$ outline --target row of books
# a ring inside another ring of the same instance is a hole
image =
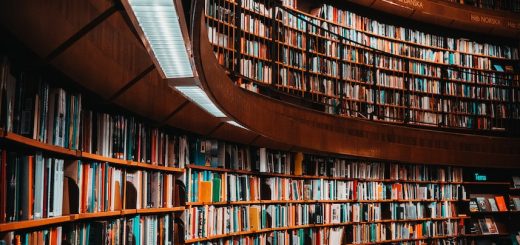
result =
[[[214,245],[237,244],[247,244],[270,245],[272,244],[283,245],[295,244],[300,245],[310,244],[315,245],[331,245],[342,244],[344,240],[344,227],[325,227],[318,229],[298,229],[275,231],[258,234],[237,236],[237,237],[215,239],[208,241],[203,241],[191,243],[197,245]]]
[[[135,118],[121,115],[96,112],[89,110],[83,112],[82,123],[82,150],[88,152],[108,157],[129,160],[157,165],[172,167],[182,167],[187,163],[188,157],[188,144],[186,136],[179,136],[167,133],[163,131],[140,122]]]
[[[353,243],[362,244],[376,242],[383,242],[388,240],[409,239],[416,239],[433,237],[452,236],[456,236],[460,234],[462,225],[457,221],[446,220],[448,221],[425,221],[421,223],[387,223],[367,224],[353,225]]]
[[[40,244],[45,245],[58,244],[56,245],[65,244],[92,245],[99,244],[158,244],[164,245],[171,244],[180,244],[183,238],[181,234],[183,230],[182,224],[178,221],[170,214],[158,215],[137,216],[106,220],[102,221],[92,221],[84,223],[76,223],[64,224],[61,226],[46,228],[42,230],[28,231],[18,231],[5,233],[0,241],[3,244]]]
[[[485,234],[483,235],[492,234],[499,234],[500,232],[497,226],[493,217],[485,217],[481,218],[475,219],[470,220],[468,228],[470,234]]]
[[[124,169],[108,163],[98,162],[87,162],[58,159],[45,156],[40,153],[30,154],[10,151],[3,149],[0,153],[2,157],[0,167],[2,193],[0,197],[0,222],[8,222],[56,217],[69,214],[105,212],[126,209],[161,208],[169,208],[182,205],[185,193],[183,184],[177,180],[174,174],[155,171]],[[126,196],[126,203],[123,203]]]
[[[79,149],[80,127],[80,123],[82,104],[82,99],[81,94],[74,93],[61,88],[51,87],[47,82],[43,81],[41,77],[23,72],[13,74],[11,70],[11,65],[7,57],[0,56],[0,103],[1,126],[7,131],[12,132],[47,143],[72,149]]]
[[[37,219],[55,217],[61,216],[63,211],[64,164],[64,160],[55,158],[45,157],[40,153],[33,155],[28,155],[16,152],[9,152],[5,150],[1,150],[0,175],[0,186],[2,189],[0,196],[0,223],[32,219]]]
[[[488,196],[478,196],[474,198],[471,199],[469,205],[470,212],[501,212],[508,211],[504,196],[492,196],[486,195]]]
[[[188,182],[188,200],[192,202],[206,202],[243,201],[266,200],[388,200],[465,200],[466,192],[463,185],[441,184],[424,184],[371,182],[345,181],[318,179],[297,179],[277,177],[264,177],[215,172],[211,171],[200,171],[190,170]]]
[[[421,31],[383,23],[347,10],[342,10],[330,5],[323,5],[320,9],[314,10],[314,14],[325,19],[346,27],[371,33],[380,36],[394,38],[398,40],[407,41],[426,46],[430,46],[473,54],[483,55],[513,59],[518,59],[518,50],[517,48],[487,43],[482,43],[462,38],[457,38],[445,37],[426,33]]]
[[[458,235],[459,221],[447,219],[440,221],[421,221],[381,222],[382,213],[381,204],[370,205],[366,204],[320,204],[300,204],[266,205],[217,206],[207,206],[193,207],[185,211],[187,218],[186,222],[188,231],[186,235],[187,240],[248,231],[258,231],[273,228],[291,227],[315,224],[342,224],[355,222],[352,227],[354,234],[364,233],[366,229],[373,229],[370,233],[375,236],[374,231],[378,230],[376,237],[371,237],[372,241],[377,241],[416,238],[426,237],[445,235]],[[391,230],[393,234],[384,235]],[[416,237],[411,236],[417,231]]]
[[[171,167],[181,167],[185,165],[188,158],[187,151],[188,147],[186,137],[174,135],[145,124],[133,117],[99,112],[83,108],[81,94],[72,92],[61,88],[51,86],[36,75],[28,74],[23,72],[13,73],[8,60],[2,56],[0,66],[0,97],[1,102],[0,111],[1,125],[6,131],[15,133],[41,142],[75,150],[79,150],[108,157],[135,161]]]

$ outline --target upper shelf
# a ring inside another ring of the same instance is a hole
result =
[[[443,132],[378,123],[362,119],[338,117],[291,104],[258,94],[248,92],[235,85],[233,80],[228,76],[228,72],[216,61],[212,44],[208,40],[208,35],[203,13],[204,6],[203,1],[197,1],[193,19],[196,20],[192,30],[194,59],[196,67],[202,83],[208,93],[214,100],[227,114],[251,130],[281,143],[292,145],[296,148],[332,153],[416,163],[435,164],[439,163],[472,166],[516,167],[520,159],[520,140],[515,138],[503,138]]]

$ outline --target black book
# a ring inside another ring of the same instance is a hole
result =
[[[314,220],[314,224],[322,224],[323,222],[323,214],[322,205],[318,203],[314,205],[314,211],[313,216]]]

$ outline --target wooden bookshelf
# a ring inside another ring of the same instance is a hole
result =
[[[19,144],[39,150],[44,151],[50,153],[74,157],[80,159],[90,160],[103,162],[107,162],[118,166],[127,167],[132,167],[142,169],[161,171],[165,172],[182,173],[185,171],[183,168],[179,168],[156,165],[145,163],[137,162],[121,159],[106,157],[99,155],[78,150],[73,150],[62,147],[52,145],[48,144],[13,133],[9,132],[5,134],[4,139]]]
[[[266,38],[256,33],[242,30],[243,23],[228,22],[207,14],[207,24],[217,33],[224,29],[240,33],[240,37],[256,44],[262,44],[276,50],[270,53],[283,53],[286,48],[299,51],[294,53],[306,58],[300,61],[299,68],[280,58],[272,58],[257,57],[245,52],[240,52],[239,47],[235,47],[238,54],[232,56],[241,62],[246,60],[255,66],[259,60],[263,65],[245,73],[246,80],[257,84],[264,83],[254,76],[258,71],[259,76],[270,76],[271,72],[260,74],[265,67],[276,69],[285,76],[296,76],[289,74],[289,70],[296,70],[302,76],[297,78],[298,88],[290,89],[300,90],[302,95],[308,92],[321,95],[311,100],[315,103],[323,103],[326,112],[339,110],[339,116],[359,115],[355,108],[369,106],[367,110],[362,112],[363,116],[375,121],[406,124],[428,127],[437,127],[469,129],[475,132],[505,128],[507,120],[520,120],[503,115],[498,111],[491,113],[476,112],[467,108],[477,105],[480,111],[495,110],[517,104],[504,97],[499,99],[487,96],[463,94],[450,94],[449,90],[440,85],[449,82],[455,87],[465,86],[472,89],[512,90],[519,86],[514,84],[501,84],[500,79],[519,81],[518,73],[514,79],[508,73],[492,68],[494,62],[512,62],[519,59],[517,52],[515,57],[502,57],[500,53],[494,56],[478,52],[472,53],[462,50],[445,47],[449,40],[443,36],[445,44],[428,45],[379,34],[370,31],[341,24],[303,12],[293,7],[286,7],[285,15],[297,15],[323,23],[330,27],[355,31],[364,35],[393,44],[420,49],[422,54],[432,50],[449,54],[464,59],[464,55],[484,60],[488,64],[488,68],[459,64],[429,60],[428,55],[418,58],[408,54],[391,53],[385,50],[376,50],[363,44],[352,42],[344,37],[338,38],[336,34],[313,33],[305,33],[302,28],[320,29],[322,27],[309,27],[309,24],[294,23],[299,17],[290,17],[297,28],[277,19],[270,19],[232,1],[221,0],[227,7],[244,11],[251,20],[266,21],[267,31],[272,33],[270,37]],[[375,76],[380,72],[400,74],[403,83],[413,83],[416,78],[429,79],[422,86],[428,86],[432,82],[439,82],[440,92],[423,91],[412,89],[409,84],[404,88],[386,86],[344,77],[343,65],[365,67],[369,73],[374,72]],[[308,48],[313,40],[320,44],[327,42],[346,48],[346,52],[354,51],[367,53],[381,58],[396,59],[402,63],[398,69],[377,66],[369,61],[361,62],[344,58],[341,50],[335,55],[326,54],[317,47]],[[358,84],[363,84],[373,97],[360,100],[341,95],[337,92],[325,92],[320,88],[304,88],[312,83],[313,77],[317,79],[328,79],[333,85],[323,85],[330,87]],[[448,71],[456,72],[486,73],[497,78],[499,83],[478,77],[486,82],[475,82],[475,78],[447,77]],[[429,66],[439,70],[431,74],[414,73],[406,67],[412,65]],[[295,32],[302,36],[301,47],[285,42],[283,34]],[[410,108],[406,101],[424,100],[428,98],[434,102],[420,102],[425,104],[432,103],[437,104],[432,108]],[[283,77],[281,81],[269,79],[270,83],[284,90],[289,87]],[[216,44],[214,48],[216,53],[231,48]],[[397,101],[384,104],[383,100],[399,95]],[[324,71],[323,67],[335,70],[336,74],[332,75]],[[312,62],[321,62],[318,68],[313,68]],[[454,45],[458,44],[459,39],[451,39]],[[311,61],[317,56],[324,60]],[[281,30],[282,34],[275,33],[274,29]],[[234,73],[244,73],[245,68]],[[216,0],[210,4],[220,3]],[[268,28],[270,22],[273,26]],[[473,63],[479,64],[480,60]]]

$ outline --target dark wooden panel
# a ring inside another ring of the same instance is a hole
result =
[[[252,142],[258,135],[255,133],[251,131],[234,126],[228,123],[224,123],[224,124],[216,129],[209,137],[225,140],[239,143],[244,144],[248,144]]]
[[[106,10],[112,6],[112,2],[104,0],[80,1],[71,1],[49,0],[42,1],[26,0],[18,0],[14,1],[8,0],[6,1],[0,1],[0,19],[3,25],[15,35],[19,39],[31,48],[41,57],[45,57],[79,30]]]
[[[167,122],[168,125],[173,127],[182,129],[202,135],[206,135],[213,131],[214,128],[218,126],[221,121],[208,113],[193,103],[190,103],[184,107],[171,118]]]
[[[350,2],[370,7],[374,9],[394,15],[405,17],[410,17],[413,19],[438,25],[473,32],[493,35],[507,37],[519,38],[520,24],[520,15],[505,11],[499,11],[477,8],[439,0],[376,0],[370,5],[365,1],[360,3],[356,0],[347,0]]]
[[[52,61],[53,65],[62,70],[69,76],[87,88],[99,94],[104,98],[108,98],[149,67],[152,63],[148,54],[139,41],[137,40],[124,21],[120,13],[116,13],[109,18],[94,29]]]
[[[164,119],[186,100],[183,96],[173,91],[172,87],[169,87],[166,81],[162,79],[158,72],[154,69],[153,71],[144,77],[125,92],[116,98],[115,98],[113,102],[146,117],[156,121],[161,121]]]
[[[280,102],[264,96],[246,91],[234,85],[222,67],[217,64],[211,45],[207,39],[205,25],[200,16],[195,16],[201,23],[194,28],[194,36],[203,38],[194,38],[194,54],[198,72],[201,77],[201,82],[209,93],[226,113],[248,128],[273,140],[298,148],[315,150],[320,152],[345,154],[356,156],[416,163],[435,164],[446,164],[480,166],[520,167],[520,139],[512,138],[488,137],[484,136],[444,132],[378,123],[360,119],[339,117]],[[196,10],[201,11],[202,6],[198,5]]]

